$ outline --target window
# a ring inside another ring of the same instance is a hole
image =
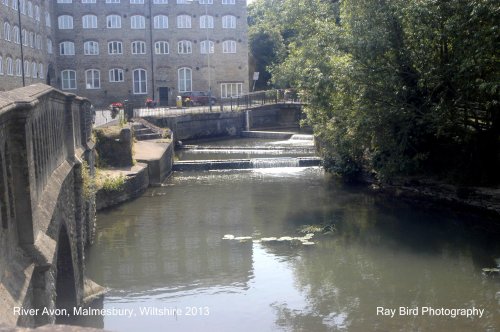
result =
[[[155,53],[158,54],[168,54],[169,52],[169,43],[165,41],[159,41],[155,42]]]
[[[131,17],[131,28],[134,29],[145,29],[145,17],[140,15],[134,15],[132,16]]]
[[[16,12],[18,9],[18,0],[12,0],[11,2],[11,6]]]
[[[52,40],[48,38],[47,41],[47,52],[48,54],[52,54],[53,52],[53,45]]]
[[[176,3],[179,4],[189,4],[190,2],[190,0],[177,0]]]
[[[33,5],[31,1],[28,1],[27,9],[28,15],[29,17],[33,18]]]
[[[9,23],[7,22],[5,22],[4,25],[4,39],[8,41],[11,41],[11,27]]]
[[[220,88],[221,94],[221,98],[235,98],[241,96],[242,94],[243,83],[221,83]]]
[[[29,46],[32,48],[34,48],[34,34],[33,32],[29,32]]]
[[[57,0],[57,3],[72,3],[72,0]]]
[[[168,27],[168,17],[165,15],[158,15],[154,17],[154,29],[167,29]]]
[[[108,28],[121,28],[121,16],[117,15],[109,15],[106,17],[107,27]]]
[[[86,85],[86,89],[99,89],[100,87],[100,71],[95,69],[90,69],[85,71]]]
[[[13,76],[13,63],[12,58],[8,57],[6,62],[7,64],[7,71],[6,69],[7,75],[12,76]]]
[[[40,11],[40,7],[37,5],[35,5],[35,20],[39,22],[41,21]]]
[[[236,41],[232,40],[227,40],[222,43],[223,53],[236,53]]]
[[[44,78],[44,67],[42,63],[39,63],[39,71],[38,69],[39,74],[39,78],[42,79]]]
[[[192,45],[191,41],[183,40],[178,42],[178,54],[188,54],[192,53]]]
[[[235,29],[236,27],[236,17],[232,15],[226,15],[222,17],[222,27],[224,28],[228,28]]]
[[[49,12],[47,10],[45,13],[45,24],[47,27],[51,27],[51,17]]]
[[[63,70],[61,73],[62,89],[65,90],[72,90],[76,89],[76,71],[72,70]]]
[[[37,78],[38,76],[38,68],[37,63],[33,61],[31,65],[31,74],[32,78]]]
[[[84,43],[84,54],[87,55],[98,55],[99,53],[99,45],[97,41],[88,41]]]
[[[131,43],[132,53],[133,54],[146,54],[146,43],[142,41],[135,41]]]
[[[3,62],[3,58],[4,57],[0,56],[0,75],[3,75],[4,73]]]
[[[213,0],[199,0],[199,4],[213,4]]]
[[[25,77],[30,77],[30,62],[28,61],[24,61],[24,73]]]
[[[200,17],[200,28],[204,29],[207,28],[214,28],[214,20],[213,16],[207,15],[203,15],[201,16]]]
[[[58,17],[58,25],[59,29],[73,29],[73,17],[69,15],[62,15]]]
[[[153,3],[156,4],[168,4],[168,0],[154,0]]]
[[[192,91],[192,70],[189,68],[183,67],[178,70],[178,88],[179,92],[185,92]]]
[[[144,0],[130,0],[130,4],[144,4]]]
[[[222,4],[235,4],[235,0],[222,0]]]
[[[35,48],[39,50],[43,49],[42,48],[42,37],[39,35],[35,34]]]
[[[136,94],[146,94],[147,92],[146,74],[146,70],[142,69],[137,69],[133,71],[133,93]]]
[[[82,3],[96,3],[96,0],[82,0]]]
[[[108,54],[113,55],[118,55],[123,53],[122,42],[118,41],[110,41],[112,42],[108,42]]]
[[[16,67],[16,76],[22,76],[22,64],[20,59],[16,59],[15,63]]]
[[[26,14],[26,0],[20,0],[20,10],[21,14],[27,15]]]
[[[178,15],[177,18],[177,28],[191,28],[191,16],[187,15]]]
[[[110,70],[109,71],[109,82],[123,82],[124,80],[124,73],[123,69],[115,68]]]
[[[83,28],[86,29],[97,28],[97,16],[93,15],[84,15],[82,18]]]
[[[73,42],[70,41],[60,42],[59,47],[60,55],[75,55],[75,47]]]
[[[18,26],[14,26],[12,29],[13,40],[15,44],[20,44],[20,33],[19,28]]]
[[[106,0],[106,3],[120,3],[120,0]]]
[[[200,53],[203,54],[214,53],[214,42],[209,40],[205,40],[200,42]]]
[[[22,39],[22,43],[24,46],[28,46],[29,42],[29,34],[27,30],[23,29],[21,33]]]

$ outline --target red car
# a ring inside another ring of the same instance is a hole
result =
[[[209,105],[209,100],[212,106],[213,105],[217,102],[217,99],[213,96],[209,96],[208,92],[200,91],[190,91],[192,92],[187,92],[181,93],[181,94],[183,105],[187,106],[208,105]]]

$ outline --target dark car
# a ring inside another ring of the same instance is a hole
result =
[[[209,105],[209,100],[213,106],[217,101],[217,99],[213,96],[209,96],[209,92],[199,91],[190,91],[192,92],[187,92],[181,93],[181,94],[183,105],[188,106],[205,105]]]

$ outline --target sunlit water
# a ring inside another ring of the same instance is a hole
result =
[[[500,254],[499,234],[479,227],[481,219],[454,214],[448,210],[438,212],[388,201],[359,188],[342,185],[329,177],[319,168],[283,168],[174,174],[162,187],[149,189],[142,197],[109,211],[99,213],[97,239],[87,256],[87,275],[98,283],[111,289],[104,299],[104,309],[134,309],[132,318],[109,315],[95,318],[92,324],[116,331],[500,331],[500,279],[483,275],[481,269],[494,266]],[[396,314],[393,318],[377,315],[377,307],[397,309],[402,306],[412,308],[426,306],[438,308],[484,308],[483,317],[403,316]],[[303,236],[297,229],[306,224],[335,224],[335,233],[315,236],[310,240],[316,244],[307,246],[294,242],[243,242],[223,239],[224,235],[251,236],[255,241],[264,237]],[[160,316],[140,314],[143,308],[165,308],[178,314]]]

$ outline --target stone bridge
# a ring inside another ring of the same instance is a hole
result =
[[[91,106],[88,100],[64,93],[44,84],[37,84],[0,94],[0,324],[28,326],[36,326],[48,323],[65,322],[65,318],[51,314],[43,314],[43,310],[71,308],[82,304],[84,295],[84,262],[85,248],[92,242],[95,216],[95,200],[86,175],[94,173],[93,145],[90,140],[92,124]],[[22,310],[38,309],[37,316]]]

